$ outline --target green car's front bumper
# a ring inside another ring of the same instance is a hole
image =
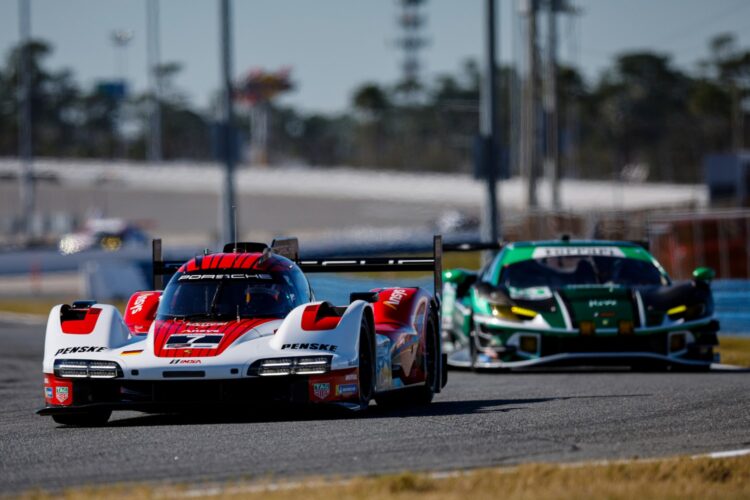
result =
[[[616,329],[604,329],[585,335],[579,329],[547,328],[543,329],[517,325],[510,327],[506,324],[498,324],[490,317],[484,323],[482,317],[474,316],[475,325],[474,334],[467,340],[475,345],[460,349],[449,355],[448,364],[455,367],[496,368],[527,368],[539,366],[592,365],[621,365],[630,366],[669,365],[689,367],[708,367],[718,360],[713,351],[717,341],[718,322],[712,317],[660,327],[636,328],[631,332],[624,334]]]

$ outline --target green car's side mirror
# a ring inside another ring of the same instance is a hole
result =
[[[715,278],[715,272],[712,268],[706,267],[699,267],[694,270],[692,274],[695,281],[709,282]]]
[[[475,276],[475,274],[462,269],[450,269],[443,272],[443,278],[444,282],[448,283],[452,283],[456,285],[460,285],[466,282],[466,280],[470,278]]]

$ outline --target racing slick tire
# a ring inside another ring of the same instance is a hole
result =
[[[375,368],[375,358],[374,337],[371,325],[367,318],[363,317],[360,329],[359,354],[359,405],[361,410],[366,409],[369,405],[370,401],[373,397],[376,377]]]
[[[438,392],[441,384],[440,375],[440,362],[438,331],[435,325],[435,322],[431,316],[426,325],[426,344],[425,369],[427,378],[425,384],[421,386],[408,388],[376,396],[376,402],[378,406],[389,408],[408,406],[423,406],[431,403],[436,392]]]
[[[474,372],[478,371],[477,363],[478,353],[476,335],[475,331],[475,327],[472,323],[470,331],[468,342],[469,353],[470,363],[470,370]]]
[[[81,427],[92,427],[101,426],[107,423],[112,413],[112,410],[95,410],[81,413],[59,414],[52,415],[54,422],[63,425]]]

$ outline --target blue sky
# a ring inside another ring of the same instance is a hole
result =
[[[398,34],[395,19],[398,12],[396,0],[233,0],[235,72],[238,76],[253,67],[277,68],[288,65],[298,86],[284,101],[307,110],[336,111],[346,109],[353,87],[367,80],[390,84],[398,78],[400,54],[392,43]],[[569,37],[568,20],[562,23],[563,42],[561,55],[574,60],[589,78],[594,78],[611,60],[612,55],[626,50],[649,49],[673,53],[676,63],[690,70],[705,53],[708,37],[720,32],[734,32],[743,46],[750,47],[750,0],[574,0],[582,11],[575,21],[577,36]],[[138,91],[146,88],[145,0],[32,0],[33,36],[51,41],[55,46],[51,67],[71,67],[79,80],[88,85],[116,74],[115,55],[108,36],[115,29],[134,30],[134,38],[128,49],[128,77]],[[206,107],[219,84],[218,0],[161,0],[162,60],[182,62],[184,69],[176,82],[197,105]],[[457,71],[465,58],[480,58],[483,0],[428,0],[426,11],[428,18],[426,33],[431,41],[423,56],[426,75]],[[17,0],[0,0],[0,53],[4,57],[18,39]],[[514,48],[512,19],[517,0],[498,0],[501,21],[500,52],[502,60],[510,60]]]

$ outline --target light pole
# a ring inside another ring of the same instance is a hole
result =
[[[220,20],[221,42],[222,77],[224,92],[222,131],[224,162],[224,184],[222,192],[222,204],[220,226],[220,233],[223,238],[223,243],[236,242],[236,222],[234,183],[234,166],[233,113],[232,57],[231,44],[231,21],[230,0],[220,0]]]
[[[127,55],[126,50],[128,45],[132,40],[135,33],[131,30],[118,29],[112,32],[110,38],[115,49],[115,71],[116,75],[122,82],[126,82],[127,66]]]
[[[522,152],[522,170],[527,180],[527,208],[536,209],[538,204],[537,191],[537,183],[539,155],[537,112],[537,31],[536,18],[539,0],[523,0],[521,4],[522,11],[527,19],[526,46],[527,70],[528,74],[523,89],[522,102],[522,136],[521,140]]]
[[[32,83],[31,49],[30,44],[31,23],[30,0],[19,0],[19,28],[20,36],[19,81],[20,105],[18,119],[19,133],[18,144],[22,170],[20,177],[20,195],[23,229],[27,244],[31,237],[32,216],[35,208],[35,188],[33,174],[32,114],[32,105],[31,101]]]
[[[558,105],[559,97],[557,85],[558,76],[557,49],[558,42],[557,35],[557,16],[561,8],[561,0],[548,0],[547,56],[543,106],[545,111],[546,127],[546,147],[545,172],[550,185],[551,195],[551,205],[554,210],[560,210],[560,165],[559,142],[559,114]]]
[[[127,47],[134,35],[133,31],[120,29],[112,32],[110,37],[115,50],[115,72],[120,81],[122,92],[115,96],[117,103],[115,120],[113,124],[113,132],[114,136],[119,138],[119,156],[125,159],[127,152],[126,137],[122,134],[119,126],[123,120],[123,102],[127,94]]]
[[[147,61],[150,92],[149,115],[149,134],[147,144],[147,157],[150,162],[156,163],[162,161],[162,148],[161,101],[160,46],[159,13],[159,0],[146,0],[147,26]]]
[[[485,0],[485,23],[484,75],[481,90],[480,135],[483,152],[481,156],[483,164],[482,168],[486,182],[486,193],[481,231],[483,238],[487,241],[497,242],[500,232],[497,196],[497,170],[498,166],[497,149],[499,142],[499,129],[497,117],[496,78],[496,33],[495,0]]]

